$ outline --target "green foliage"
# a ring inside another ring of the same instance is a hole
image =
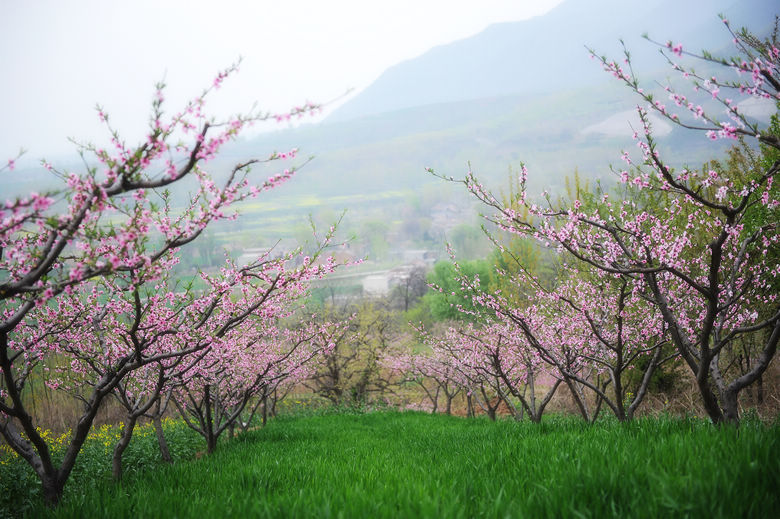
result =
[[[369,258],[373,260],[382,259],[386,258],[389,249],[389,245],[387,239],[387,235],[390,229],[388,222],[384,220],[369,220],[362,223],[361,229],[359,234],[367,243],[367,249],[369,253]]]
[[[433,325],[438,320],[433,315],[431,310],[430,299],[426,300],[424,295],[416,305],[403,314],[404,322],[411,323],[415,325],[421,324],[427,328]],[[432,292],[430,290],[426,295],[426,296]]]
[[[762,166],[767,169],[773,165],[776,161],[780,160],[780,150],[762,143],[760,147],[762,154]],[[776,113],[770,117],[770,124],[767,129],[766,134],[770,134],[776,137],[780,137],[780,100],[776,104]]]
[[[456,266],[452,263],[445,261],[438,261],[428,276],[428,282],[440,288],[441,290],[431,290],[424,295],[420,304],[428,308],[432,317],[437,321],[454,320],[466,320],[471,321],[475,320],[474,315],[459,311],[459,306],[470,312],[474,312],[475,308],[471,300],[463,295],[461,291],[461,285],[457,278]],[[475,260],[459,263],[463,274],[471,278],[478,276],[481,289],[487,289],[493,274],[493,266],[489,260]]]
[[[54,517],[425,517],[773,517],[780,506],[780,461],[775,453],[780,446],[780,426],[746,420],[739,429],[728,426],[715,428],[702,419],[643,418],[626,424],[607,419],[591,426],[576,418],[554,416],[538,424],[392,412],[367,414],[354,413],[278,418],[264,428],[238,437],[212,456],[148,472],[119,486],[105,483],[77,499],[67,495]]]
[[[307,319],[322,320],[333,322],[349,320],[349,327],[329,338],[334,346],[314,368],[313,372],[303,384],[317,395],[337,406],[360,406],[372,403],[384,393],[389,383],[385,377],[380,362],[389,347],[397,341],[399,331],[398,324],[393,313],[384,301],[363,300],[340,308],[329,306],[323,307],[317,315]]]
[[[653,394],[673,394],[678,391],[686,391],[685,387],[687,382],[684,376],[686,369],[684,362],[678,357],[656,367],[648,385],[648,393]],[[651,356],[641,355],[634,361],[632,369],[628,369],[623,372],[624,386],[627,390],[635,394],[640,386],[645,372],[651,360]],[[668,343],[662,346],[661,358],[665,358],[675,352],[674,344]]]
[[[761,144],[758,150],[748,144],[741,139],[739,144],[729,149],[724,160],[713,160],[708,162],[703,169],[714,169],[729,179],[739,189],[762,176],[780,159],[780,150]],[[744,226],[742,237],[748,236],[761,227],[780,218],[780,212],[777,208],[771,209],[757,202],[763,193],[763,189],[754,194],[754,200],[745,213],[743,220]],[[777,113],[771,117],[771,122],[766,133],[780,137],[780,119]],[[775,181],[770,190],[770,199],[775,199],[780,191],[780,187]]]
[[[452,229],[448,235],[453,248],[457,253],[458,258],[465,259],[471,259],[486,257],[492,249],[492,245],[482,230],[477,226],[466,224],[460,224]]]
[[[776,208],[772,210],[762,205],[755,205],[749,209],[745,217],[746,225],[746,232],[748,232],[770,222],[776,222],[780,221],[780,208]],[[780,151],[776,148],[761,144],[760,148],[761,154],[758,160],[760,171],[766,171],[775,165],[780,159]],[[767,133],[780,138],[780,100],[776,105],[777,110],[771,118]],[[780,198],[780,182],[777,182],[777,175],[775,175],[775,181],[770,190],[770,199],[776,199]],[[775,265],[780,260],[780,251],[776,245],[770,252],[770,256]],[[774,286],[780,292],[780,279],[776,279]]]
[[[501,249],[494,250],[490,258],[493,265],[494,273],[490,280],[488,288],[491,292],[499,291],[506,296],[516,304],[521,305],[528,299],[527,290],[534,288],[515,282],[521,276],[521,271],[536,278],[545,286],[551,286],[557,278],[557,266],[558,258],[555,251],[543,248],[539,243],[527,238],[514,237]]]
[[[317,311],[323,308],[328,304],[332,304],[337,298],[349,298],[358,299],[362,294],[363,290],[362,285],[358,284],[341,286],[332,284],[321,287],[317,287],[310,289],[308,297],[306,301],[306,306],[312,311]]]

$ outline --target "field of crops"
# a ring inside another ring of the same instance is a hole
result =
[[[780,424],[766,425],[747,419],[738,429],[728,426],[718,428],[701,419],[647,418],[624,424],[608,420],[591,426],[573,417],[548,417],[542,425],[415,413],[384,412],[363,414],[329,414],[277,418],[264,427],[222,444],[214,455],[134,472],[120,486],[107,481],[87,490],[69,490],[55,517],[595,517],[773,517],[780,508]],[[47,512],[41,508],[31,510],[33,516]],[[76,487],[83,484],[76,478],[69,484]]]

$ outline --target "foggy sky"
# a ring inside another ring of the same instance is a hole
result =
[[[130,144],[143,136],[155,83],[164,78],[168,86],[166,94],[171,111],[209,84],[217,71],[243,56],[241,72],[222,87],[211,111],[230,113],[248,110],[256,100],[262,109],[280,111],[309,100],[321,103],[343,95],[348,88],[364,88],[389,67],[440,45],[478,33],[491,23],[520,20],[545,13],[561,0],[490,0],[456,3],[445,0],[365,2],[360,0],[260,2],[152,1],[115,2],[103,1],[46,1],[18,2],[0,1],[0,62],[4,71],[0,83],[0,161],[4,162],[21,147],[27,148],[26,162],[35,162],[75,150],[66,137],[99,143],[107,141],[93,108],[98,102],[110,113],[112,122]]]

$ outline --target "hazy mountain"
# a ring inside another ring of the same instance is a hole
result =
[[[311,211],[323,206],[337,210],[349,207],[353,213],[376,207],[376,193],[419,193],[426,186],[440,194],[451,192],[444,183],[423,171],[429,165],[442,174],[462,177],[469,164],[493,186],[505,185],[510,167],[516,170],[522,160],[529,168],[531,192],[564,190],[564,179],[576,169],[586,178],[611,178],[609,164],[618,164],[621,150],[634,148],[629,125],[637,98],[586,55],[585,44],[616,58],[622,53],[618,39],[623,36],[635,59],[638,73],[649,79],[662,79],[670,75],[656,47],[640,37],[644,31],[661,42],[671,38],[691,49],[728,47],[730,38],[716,15],[721,12],[736,26],[768,28],[775,12],[772,2],[723,0],[684,2],[657,0],[642,3],[611,0],[568,0],[546,15],[526,21],[493,26],[477,36],[433,49],[419,58],[394,66],[374,83],[320,124],[268,135],[241,144],[234,151],[237,158],[257,150],[298,148],[315,158],[296,179],[278,193],[287,201],[279,206],[288,210],[304,196]],[[702,136],[657,121],[659,142],[665,154],[678,164],[698,165],[713,155],[713,145]]]
[[[388,69],[377,81],[333,113],[325,122],[244,140],[228,147],[209,169],[217,173],[250,156],[265,156],[272,149],[300,148],[302,156],[316,156],[292,181],[244,207],[238,230],[220,231],[220,242],[250,246],[272,242],[274,237],[289,238],[293,229],[306,229],[306,213],[330,220],[344,208],[350,211],[343,226],[360,233],[363,223],[379,219],[393,232],[416,219],[424,225],[430,209],[442,200],[460,205],[464,213],[474,214],[462,189],[432,177],[423,170],[430,165],[440,174],[462,178],[470,163],[479,177],[495,188],[506,186],[510,167],[516,171],[522,161],[528,166],[531,194],[545,190],[563,195],[566,177],[577,171],[587,179],[612,179],[609,164],[620,164],[621,149],[635,149],[629,125],[638,98],[588,58],[584,44],[614,58],[622,55],[618,39],[623,37],[634,57],[636,70],[650,85],[671,75],[654,46],[640,38],[645,31],[658,41],[673,40],[692,50],[729,48],[729,35],[716,16],[720,11],[737,27],[745,25],[755,32],[767,31],[777,11],[774,2],[753,0],[669,1],[567,0],[549,13],[527,21],[494,25],[476,36],[432,49],[426,54]],[[656,121],[658,142],[664,156],[675,164],[699,165],[718,151],[704,136]],[[12,186],[0,184],[0,190],[5,196],[43,189],[49,176],[43,171],[19,171]],[[255,171],[256,180],[275,171]]]
[[[509,95],[543,93],[580,88],[604,81],[604,73],[590,62],[585,46],[613,56],[620,56],[619,38],[623,38],[639,65],[646,70],[661,65],[656,48],[643,40],[640,35],[647,33],[657,41],[675,40],[694,50],[720,45],[728,39],[716,16],[721,12],[737,27],[744,25],[756,30],[767,26],[778,10],[775,0],[653,0],[637,1],[615,0],[566,0],[547,14],[524,21],[492,25],[476,36],[432,49],[421,56],[390,68],[371,85],[333,113],[328,120],[337,121],[429,104]]]

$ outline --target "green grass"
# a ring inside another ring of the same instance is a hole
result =
[[[773,517],[780,508],[780,427],[751,422],[738,428],[714,427],[699,419],[651,418],[623,425],[610,420],[591,427],[574,418],[551,418],[541,425],[407,413],[367,413],[275,418],[268,426],[221,445],[215,455],[134,475],[122,485],[105,484],[88,493],[67,496],[55,517],[432,517]]]
[[[75,503],[83,499],[86,493],[94,492],[94,488],[112,488],[111,461],[114,447],[121,433],[118,427],[104,425],[93,429],[83,447],[65,489],[65,499]],[[33,517],[48,514],[48,510],[40,509],[42,498],[39,480],[29,465],[3,444],[0,448],[0,518],[28,515]],[[156,437],[151,424],[136,426],[132,440],[123,457],[124,475],[129,481],[153,473],[155,469],[163,465]],[[165,419],[162,424],[174,464],[195,458],[196,453],[204,448],[200,437],[180,420]],[[47,430],[42,433],[48,444],[55,461],[59,463],[70,440],[70,433],[54,434]]]

